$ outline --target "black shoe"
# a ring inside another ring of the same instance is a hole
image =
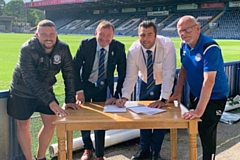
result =
[[[36,160],[47,160],[46,157],[45,157],[41,159],[38,159],[35,155],[34,158]]]
[[[151,155],[151,154],[150,150],[142,150],[140,149],[136,154],[132,156],[131,160],[139,160],[148,159]]]
[[[155,152],[153,151],[151,156],[151,160],[162,160],[160,154],[160,152]]]

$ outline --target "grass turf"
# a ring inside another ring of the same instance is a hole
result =
[[[18,61],[19,53],[21,46],[24,42],[33,36],[32,34],[5,34],[1,33],[0,36],[0,90],[8,90],[12,76],[12,73],[17,62]],[[233,61],[240,59],[240,40],[217,40],[222,50],[223,55],[225,62]],[[93,36],[71,35],[59,35],[59,39],[69,44],[72,55],[74,56],[79,45],[82,39],[91,37]],[[37,143],[37,136],[38,132],[42,125],[41,120],[38,118],[31,121],[31,130],[33,146],[33,153],[36,153]],[[63,104],[64,98],[64,92],[63,81],[60,73],[57,77],[58,81],[54,87],[54,90],[56,94],[57,98],[61,104]],[[126,54],[128,49],[133,41],[137,40],[137,37],[131,37],[117,36],[114,38],[125,44]],[[177,59],[177,67],[180,67],[179,52],[180,38],[171,38],[174,43],[176,49]],[[57,138],[55,134],[51,142],[52,143],[57,143]],[[81,134],[78,132],[74,132],[76,137]]]

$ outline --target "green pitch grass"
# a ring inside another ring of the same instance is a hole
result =
[[[33,36],[32,34],[2,34],[1,32],[0,37],[0,90],[8,90],[12,76],[13,71],[16,64],[18,60],[20,47],[24,42]],[[217,41],[222,49],[223,55],[225,62],[233,61],[236,60],[240,60],[240,41],[234,40],[217,40]],[[69,44],[72,55],[74,56],[79,45],[82,39],[93,37],[91,36],[69,35],[59,35],[59,39]],[[37,134],[42,125],[41,121],[38,117],[37,119],[32,119],[31,126],[31,130],[33,146],[33,153],[36,153],[37,143]],[[57,98],[61,104],[63,104],[64,98],[63,82],[60,73],[57,77],[58,81],[54,87],[54,91],[55,91]],[[124,43],[126,48],[126,53],[133,41],[137,40],[137,37],[121,37],[117,36],[114,38]],[[180,38],[172,38],[175,45],[177,56],[177,67],[180,68],[179,56],[179,52]],[[53,139],[52,139],[51,143],[56,143],[58,138],[54,135]],[[79,137],[80,133],[75,131],[75,137]],[[47,158],[49,158],[49,154],[47,154]]]
[[[32,34],[2,34],[1,32],[0,37],[0,90],[5,90],[9,88],[9,86],[14,68],[18,60],[19,52],[21,45],[27,40],[33,36]],[[222,49],[223,55],[225,62],[236,60],[240,60],[240,41],[236,40],[217,40],[217,41]],[[74,56],[81,40],[85,38],[93,37],[91,35],[87,36],[73,35],[59,35],[60,40],[61,40],[69,44],[72,55]],[[116,39],[124,43],[126,47],[126,53],[133,41],[137,40],[137,37],[125,37],[115,36]],[[172,38],[176,48],[177,58],[177,66],[179,69],[180,65],[179,56],[179,51],[180,39],[178,38]]]

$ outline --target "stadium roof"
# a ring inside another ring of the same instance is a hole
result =
[[[56,5],[38,6],[30,6],[33,8],[37,8],[43,10],[65,9],[75,8],[87,10],[85,9],[107,9],[112,8],[112,9],[116,8],[131,7],[142,7],[159,6],[168,5],[185,4],[194,3],[213,2],[226,2],[230,0],[83,0],[83,2],[76,3],[60,4]]]

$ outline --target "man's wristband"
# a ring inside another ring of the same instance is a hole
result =
[[[159,100],[165,104],[167,104],[167,100],[163,98],[161,100]]]

